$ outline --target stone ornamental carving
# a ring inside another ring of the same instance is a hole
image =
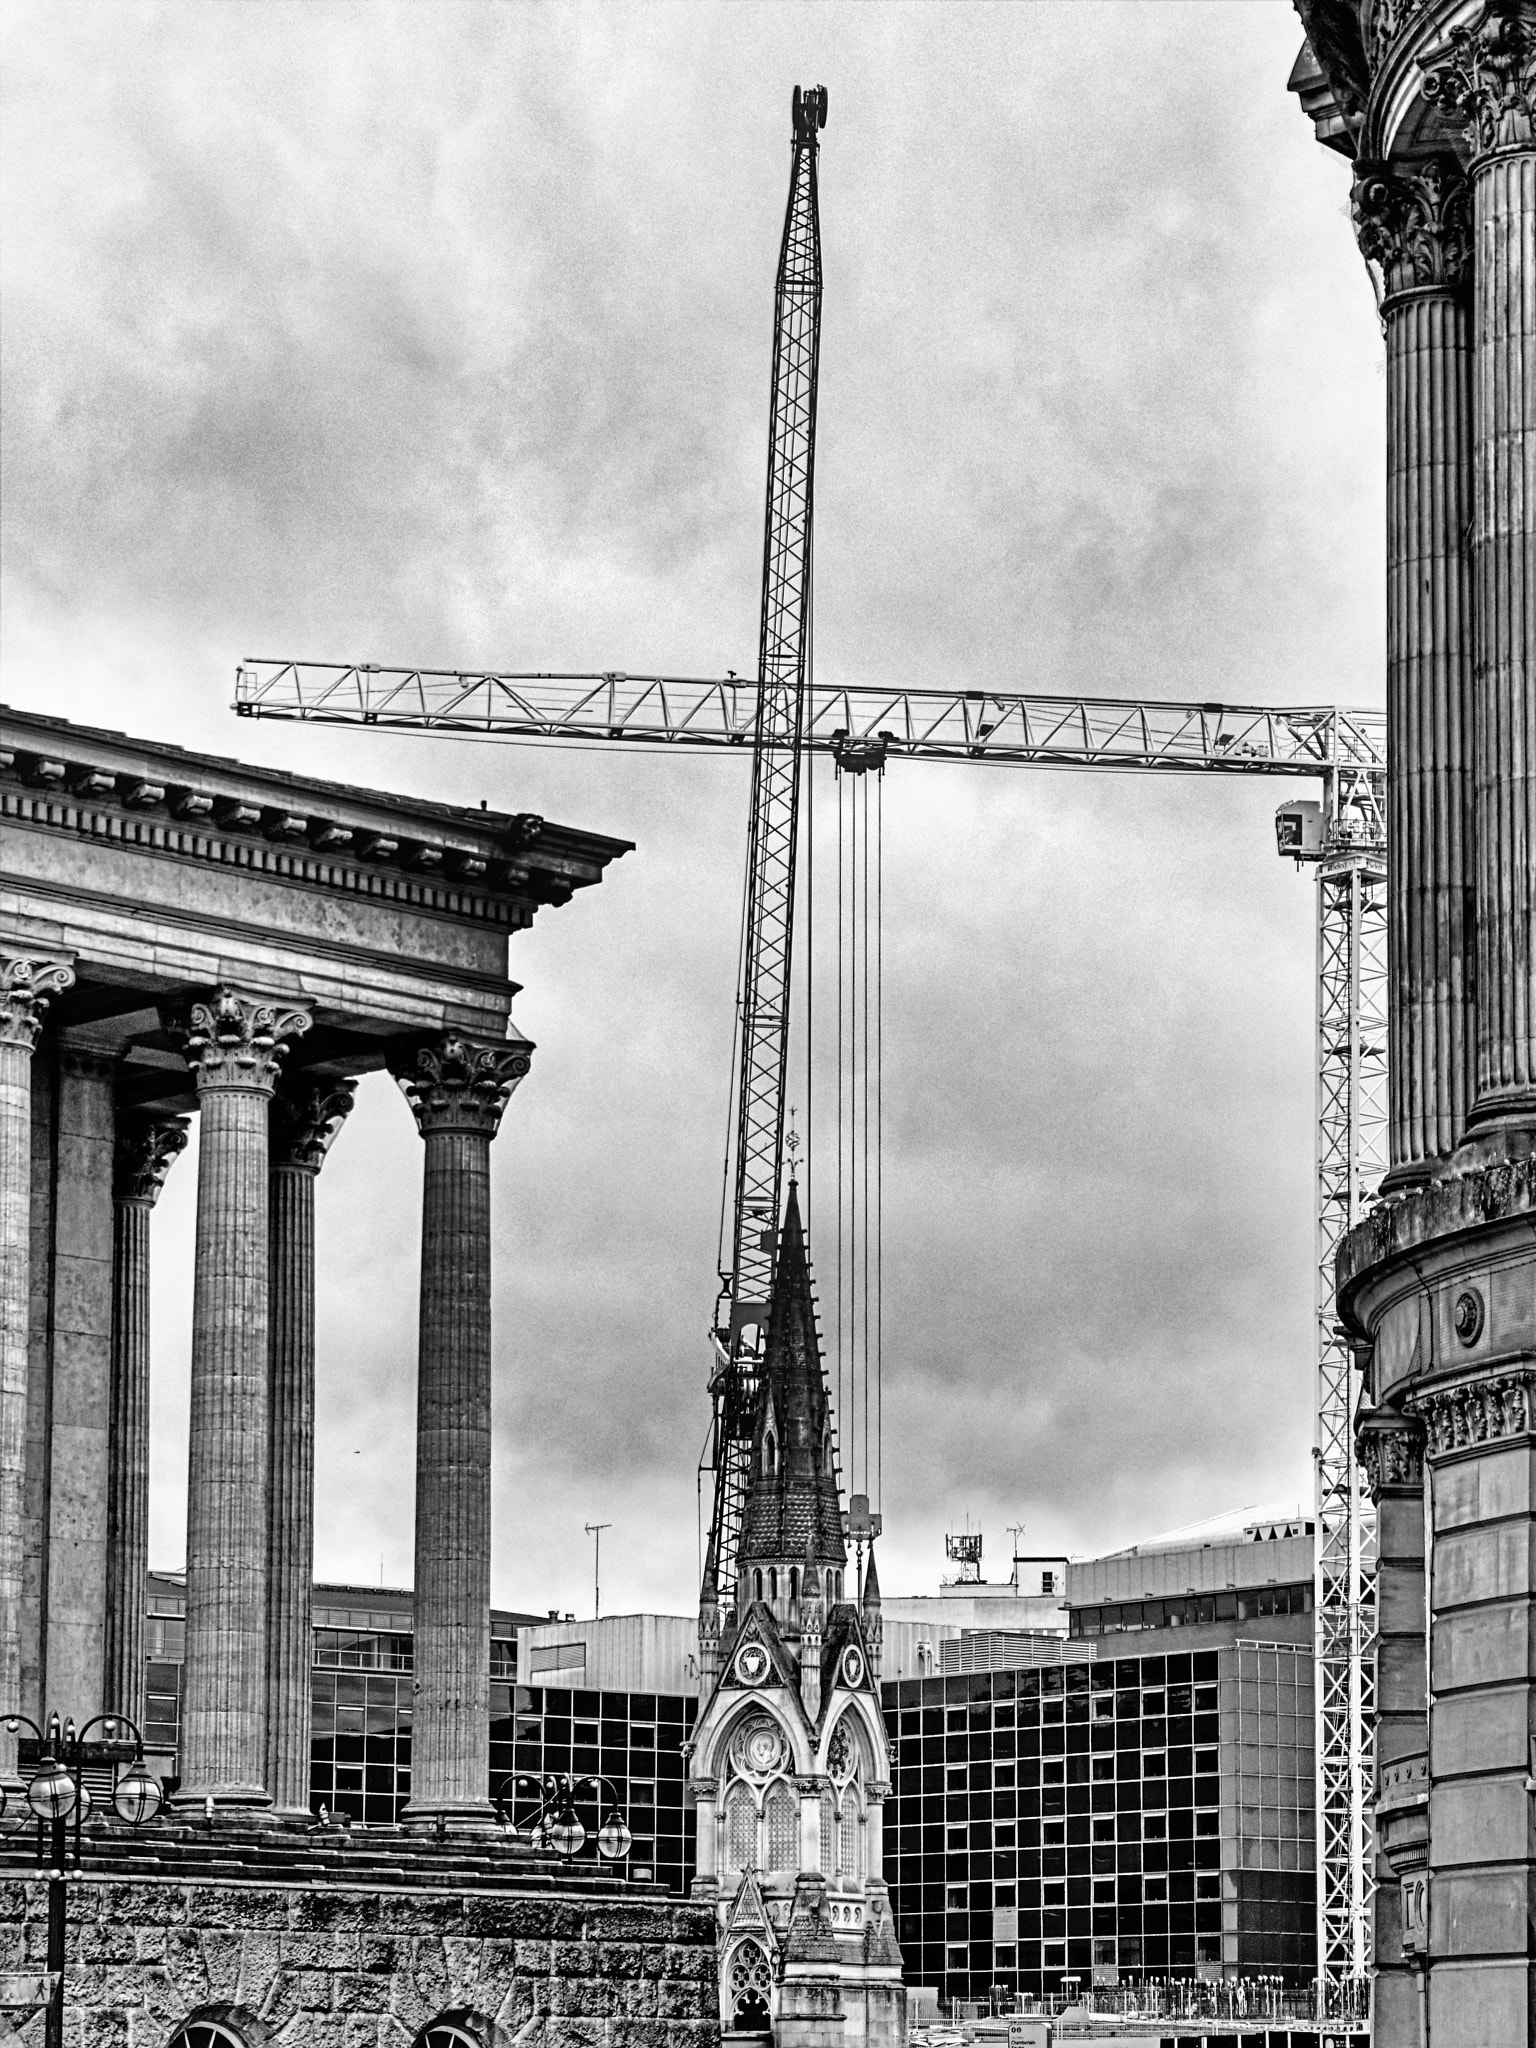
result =
[[[275,1093],[270,1114],[270,1159],[273,1167],[292,1166],[317,1174],[331,1145],[353,1105],[356,1083],[348,1078],[323,1076],[289,1083]]]
[[[1359,164],[1351,200],[1352,217],[1361,254],[1381,271],[1383,305],[1412,288],[1459,288],[1469,280],[1471,260],[1471,196],[1469,183],[1451,159],[1430,159],[1415,165]]]
[[[762,1781],[783,1771],[789,1760],[788,1744],[782,1730],[768,1715],[755,1714],[740,1728],[732,1743],[732,1759],[743,1776]]]
[[[16,957],[0,958],[0,1043],[15,1045],[30,1053],[36,1045],[49,999],[70,987],[75,979],[74,969],[66,962]]]
[[[1478,154],[1531,147],[1536,138],[1536,11],[1527,0],[1493,0],[1478,23],[1451,31],[1446,52],[1424,64],[1424,99],[1441,107],[1451,121],[1463,128]]]
[[[1417,1398],[1413,1406],[1425,1422],[1429,1454],[1438,1457],[1528,1435],[1532,1429],[1532,1373],[1516,1373],[1427,1392]]]
[[[1387,1491],[1421,1491],[1423,1483],[1424,1431],[1416,1421],[1385,1412],[1363,1417],[1356,1441],[1357,1456],[1369,1479],[1372,1495],[1378,1499]]]
[[[115,1150],[114,1195],[118,1201],[154,1206],[171,1165],[188,1143],[188,1122],[187,1118],[127,1120],[119,1128]]]
[[[187,1011],[168,1017],[168,1027],[181,1043],[185,1059],[197,1073],[199,1092],[216,1089],[270,1094],[275,1086],[287,1041],[305,1034],[311,1026],[308,1014],[300,1008],[263,1002],[222,988],[210,1003],[194,1002]]]
[[[834,1731],[828,1754],[828,1772],[835,1782],[843,1785],[855,1775],[858,1758],[857,1747],[845,1717]]]
[[[531,1067],[532,1042],[516,1039],[488,1046],[451,1033],[431,1045],[422,1047],[393,1066],[394,1075],[412,1107],[422,1133],[458,1130],[494,1137],[506,1102]]]

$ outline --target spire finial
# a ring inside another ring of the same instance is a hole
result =
[[[790,1130],[784,1146],[788,1156],[790,1180],[793,1184],[797,1179],[798,1157],[800,1146],[800,1140],[796,1126],[797,1109],[790,1105],[788,1112],[790,1123]]]

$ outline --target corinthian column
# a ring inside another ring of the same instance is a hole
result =
[[[20,1705],[23,1486],[28,1365],[31,1197],[31,1063],[48,1000],[75,981],[69,962],[0,952],[0,1713]],[[15,1740],[0,1721],[0,1783],[15,1778]]]
[[[192,1353],[188,1507],[186,1652],[182,1720],[180,1804],[240,1810],[270,1805],[265,1779],[266,1568],[269,1449],[268,1354],[268,1111],[285,1043],[310,1028],[306,1012],[225,989],[175,1022],[198,1087],[200,1131]]]
[[[122,1711],[140,1725],[143,1718],[145,1589],[148,1562],[149,1379],[150,1369],[150,1215],[171,1164],[187,1144],[187,1120],[123,1117],[118,1124],[115,1154],[107,1536],[107,1565],[104,1699],[108,1711]]]
[[[1536,696],[1531,681],[1536,649],[1536,185],[1536,8],[1527,0],[1494,0],[1474,25],[1453,32],[1447,52],[1428,72],[1425,92],[1465,129],[1471,144],[1475,278],[1473,325],[1473,570],[1476,593],[1474,693],[1478,1022],[1474,1131],[1536,1125]]]
[[[1389,969],[1393,990],[1389,1071],[1390,1186],[1426,1178],[1432,1162],[1450,1153],[1464,1134],[1473,1094],[1475,1031],[1470,982],[1473,870],[1471,816],[1472,740],[1472,604],[1466,536],[1471,510],[1470,190],[1453,158],[1357,167],[1352,211],[1362,252],[1379,273],[1387,356],[1387,632]]]
[[[278,1812],[307,1812],[311,1739],[311,1600],[313,1579],[315,1315],[314,1190],[319,1169],[352,1104],[356,1084],[352,1080],[322,1075],[284,1083],[273,1099],[270,1116],[269,1251],[270,1459],[268,1527],[267,1784]]]
[[[415,1660],[410,1821],[492,1826],[489,1798],[489,1663],[491,1378],[489,1148],[510,1094],[529,1068],[532,1045],[520,1039],[485,1045],[451,1034],[396,1065],[396,1076],[416,1116],[425,1145],[419,1340],[415,1548]]]

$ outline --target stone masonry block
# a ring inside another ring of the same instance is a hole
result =
[[[1515,1521],[1445,1532],[1437,1541],[1434,1565],[1434,1585],[1436,1612],[1490,1600],[1514,1599],[1528,1596],[1536,1582],[1533,1564],[1536,1559],[1536,1524],[1526,1517]]]
[[[387,1979],[337,1971],[331,1978],[331,2001],[333,2009],[345,2013],[380,2013],[388,2009],[389,1987]]]
[[[1523,1870],[1484,1870],[1473,1873],[1437,1872],[1430,1891],[1430,1953],[1437,1968],[1440,1957],[1501,1956],[1525,1951],[1529,1887]]]
[[[1518,1961],[1437,1965],[1431,1969],[1429,1999],[1430,2038],[1435,2048],[1492,2048],[1492,2044],[1516,2043],[1528,2040],[1531,2016],[1527,1965],[1523,1953]],[[1406,2038],[1417,2040],[1417,2017],[1414,2033]]]
[[[288,1900],[282,1892],[243,1886],[226,1888],[199,1886],[190,1890],[187,1902],[188,1919],[195,1924],[209,1928],[281,1930],[288,1924]]]
[[[1523,1679],[1531,1675],[1531,1609],[1522,1601],[1469,1609],[1436,1617],[1432,1639],[1432,1684],[1437,1697],[1460,1689]]]
[[[1431,1765],[1435,1776],[1442,1779],[1473,1772],[1525,1770],[1528,1766],[1528,1721],[1531,1694],[1524,1684],[1463,1695],[1451,1694],[1438,1698],[1433,1719]]]
[[[1530,1852],[1529,1796],[1524,1791],[1523,1776],[1433,1784],[1430,1799],[1430,1856],[1433,1875],[1459,1867],[1474,1868],[1506,1862],[1523,1861]]]
[[[1510,1448],[1441,1465],[1436,1470],[1434,1488],[1436,1542],[1450,1529],[1530,1514],[1536,1507],[1536,1453],[1518,1445]]]

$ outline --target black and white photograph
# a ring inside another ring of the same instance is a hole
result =
[[[1536,0],[0,0],[0,2048],[1515,2048],[1536,2041]]]

